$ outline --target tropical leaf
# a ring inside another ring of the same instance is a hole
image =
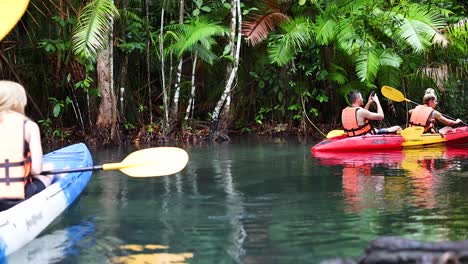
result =
[[[395,17],[398,21],[399,26],[397,30],[398,36],[400,40],[408,44],[416,52],[423,52],[431,45],[432,41],[439,30],[443,29],[445,25],[445,22],[442,16],[435,12],[417,5],[413,5],[403,14],[397,14]]]
[[[315,34],[316,38],[316,42],[321,45],[327,45],[331,43],[334,39],[336,34],[335,29],[337,23],[336,22],[332,17],[324,16],[319,16],[316,21],[314,27]]]
[[[372,83],[377,75],[380,65],[378,54],[372,50],[368,50],[370,51],[365,51],[360,53],[357,58],[356,61],[356,71],[358,76],[361,81],[366,83],[368,84]]]
[[[268,53],[270,60],[280,66],[282,66],[288,63],[292,60],[294,59],[295,55],[294,49],[292,48],[290,44],[286,43],[286,41],[284,38],[274,37],[272,37],[278,39],[275,41],[271,41],[269,44]]]
[[[467,54],[468,52],[468,18],[466,18],[459,21],[459,22],[449,26],[446,29],[446,35],[449,40],[450,38],[451,47],[462,54]]]
[[[267,38],[269,33],[273,31],[280,24],[287,20],[288,20],[288,16],[282,12],[278,10],[274,10],[262,15],[256,15],[252,16],[252,21],[244,21],[242,25],[242,33],[245,37],[248,42],[253,46],[257,45]]]
[[[112,0],[94,0],[84,7],[79,17],[72,37],[73,49],[74,54],[80,57],[96,61],[98,51],[106,47],[108,39],[109,31],[111,27],[113,19],[118,16],[118,12]]]
[[[379,83],[391,86],[392,87],[400,87],[401,85],[401,80],[400,69],[394,67],[386,66],[382,65],[379,70],[379,72],[377,76]]]
[[[298,50],[310,44],[313,38],[312,37],[314,34],[310,21],[304,17],[297,17],[287,21],[281,24],[281,28],[285,31],[284,37],[286,42],[290,43]]]
[[[393,67],[398,69],[399,68],[402,61],[402,59],[398,54],[392,53],[388,50],[382,50],[378,56],[379,56],[379,64],[382,66],[386,66]]]
[[[276,41],[273,41],[269,47],[269,56],[271,60],[281,66],[289,62],[294,58],[295,54],[299,53],[303,48],[308,46],[312,42],[313,38],[313,32],[311,24],[307,18],[302,17],[298,17],[287,21],[281,25],[281,27],[285,33],[281,35],[275,37]]]
[[[218,36],[224,36],[227,32],[227,28],[220,26],[217,22],[213,22],[204,17],[199,17],[195,20],[191,20],[189,24],[181,24],[171,25],[167,27],[166,35],[170,37],[172,43],[165,52],[168,54],[172,51],[180,57],[187,52],[193,52],[197,49],[199,54],[208,54],[208,51],[216,43],[213,37]],[[204,47],[207,51],[205,52],[200,51],[200,47]],[[200,56],[203,61],[204,56]]]
[[[200,45],[195,45],[193,49],[193,53],[194,51],[200,59],[207,63],[211,65],[215,62],[214,61],[219,59],[219,57],[210,50]]]

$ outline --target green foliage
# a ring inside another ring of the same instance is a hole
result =
[[[57,129],[52,128],[52,119],[48,118],[44,120],[38,120],[38,124],[42,128],[40,129],[43,134],[45,138],[52,139],[56,139],[63,140],[67,138],[71,135],[71,133],[60,128],[55,128]]]
[[[272,108],[262,106],[258,112],[257,113],[255,117],[255,122],[260,125],[263,125],[263,122],[266,117],[267,114],[272,111]]]
[[[146,44],[146,40],[147,34],[146,29],[147,25],[146,20],[138,16],[139,15],[132,12],[127,11],[125,15],[126,19],[125,20],[125,38],[119,38],[117,46],[122,52],[129,54],[133,52],[141,52],[145,50]],[[150,25],[150,31],[154,30]]]
[[[73,51],[76,56],[94,61],[97,59],[97,54],[99,50],[104,49],[107,45],[109,31],[111,27],[113,19],[118,16],[118,12],[112,0],[93,0],[83,8],[82,12],[79,17],[74,31],[72,40],[73,44]]]
[[[272,62],[282,66],[286,64],[292,60],[296,56],[293,56],[311,43],[312,39],[313,33],[310,21],[304,17],[300,17],[287,21],[281,24],[281,28],[284,32],[283,34],[274,36],[272,38],[272,45],[269,46],[269,56]]]
[[[64,99],[66,100],[60,100],[58,99],[53,97],[49,97],[49,100],[52,106],[53,110],[53,115],[55,118],[59,117],[59,115],[65,111],[68,106],[72,103],[72,101],[68,96]]]
[[[165,55],[168,56],[173,53],[179,57],[186,53],[197,53],[197,56],[207,63],[212,64],[217,57],[211,50],[213,45],[216,44],[215,37],[224,35],[227,33],[227,29],[216,22],[210,21],[208,18],[200,16],[193,19],[186,24],[177,24],[166,26],[166,36],[169,40],[171,44],[165,51]]]

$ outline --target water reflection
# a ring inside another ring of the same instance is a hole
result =
[[[443,146],[435,146],[426,148],[409,149],[381,152],[361,152],[345,153],[341,152],[313,153],[321,165],[342,165],[342,192],[349,212],[356,212],[371,208],[399,209],[410,204],[417,208],[434,209],[437,205],[436,195],[438,188],[444,184],[443,174],[452,171],[460,170],[460,160],[468,158],[468,148],[464,147],[459,148]]]
[[[61,262],[70,254],[77,253],[76,248],[83,245],[87,238],[89,236],[95,231],[95,227],[93,221],[85,221],[78,225],[68,227],[37,238],[18,251],[9,256],[8,257],[8,263],[13,264],[33,263],[38,264],[48,264]]]
[[[170,247],[167,246],[147,244],[149,245],[139,245],[129,244],[120,246],[119,249],[125,251],[125,256],[114,257],[111,259],[111,263],[118,264],[138,264],[142,263],[163,264],[186,264],[189,259],[193,258],[193,253],[176,253],[156,252],[166,250]]]

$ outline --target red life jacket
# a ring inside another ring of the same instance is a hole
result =
[[[410,126],[420,126],[424,127],[424,132],[428,132],[430,130],[435,127],[435,120],[432,116],[434,109],[431,107],[424,105],[418,105],[413,109],[409,123]]]
[[[26,121],[23,116],[17,113],[7,113],[2,116],[0,131],[0,199],[25,199],[25,186],[31,179],[30,175],[31,165],[31,160],[29,146],[25,140],[25,130],[24,128]]]
[[[346,133],[348,137],[350,137],[362,135],[369,133],[369,132],[373,134],[373,130],[374,131],[370,122],[367,118],[364,124],[362,125],[358,125],[357,115],[357,111],[363,108],[359,107],[346,107],[342,112],[342,123],[344,130]]]

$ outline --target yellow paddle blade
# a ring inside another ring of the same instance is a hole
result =
[[[387,98],[393,101],[400,102],[405,101],[409,101],[409,100],[405,98],[403,94],[398,90],[392,87],[388,86],[382,86],[381,91],[382,94]]]
[[[0,40],[2,40],[12,29],[17,23],[23,15],[26,10],[30,0],[0,0]]]
[[[330,138],[340,136],[345,135],[345,134],[344,130],[334,130],[330,131],[327,135],[326,138]]]
[[[424,132],[424,127],[418,126],[412,126],[414,127],[409,127],[404,129],[404,130],[397,132],[402,135],[405,140],[415,140],[421,138],[421,137]]]
[[[117,169],[131,177],[153,177],[174,174],[185,168],[189,158],[187,152],[182,149],[174,147],[158,147],[154,148],[150,148],[136,151],[127,156],[121,163],[115,163],[103,164],[103,170],[112,170]]]

